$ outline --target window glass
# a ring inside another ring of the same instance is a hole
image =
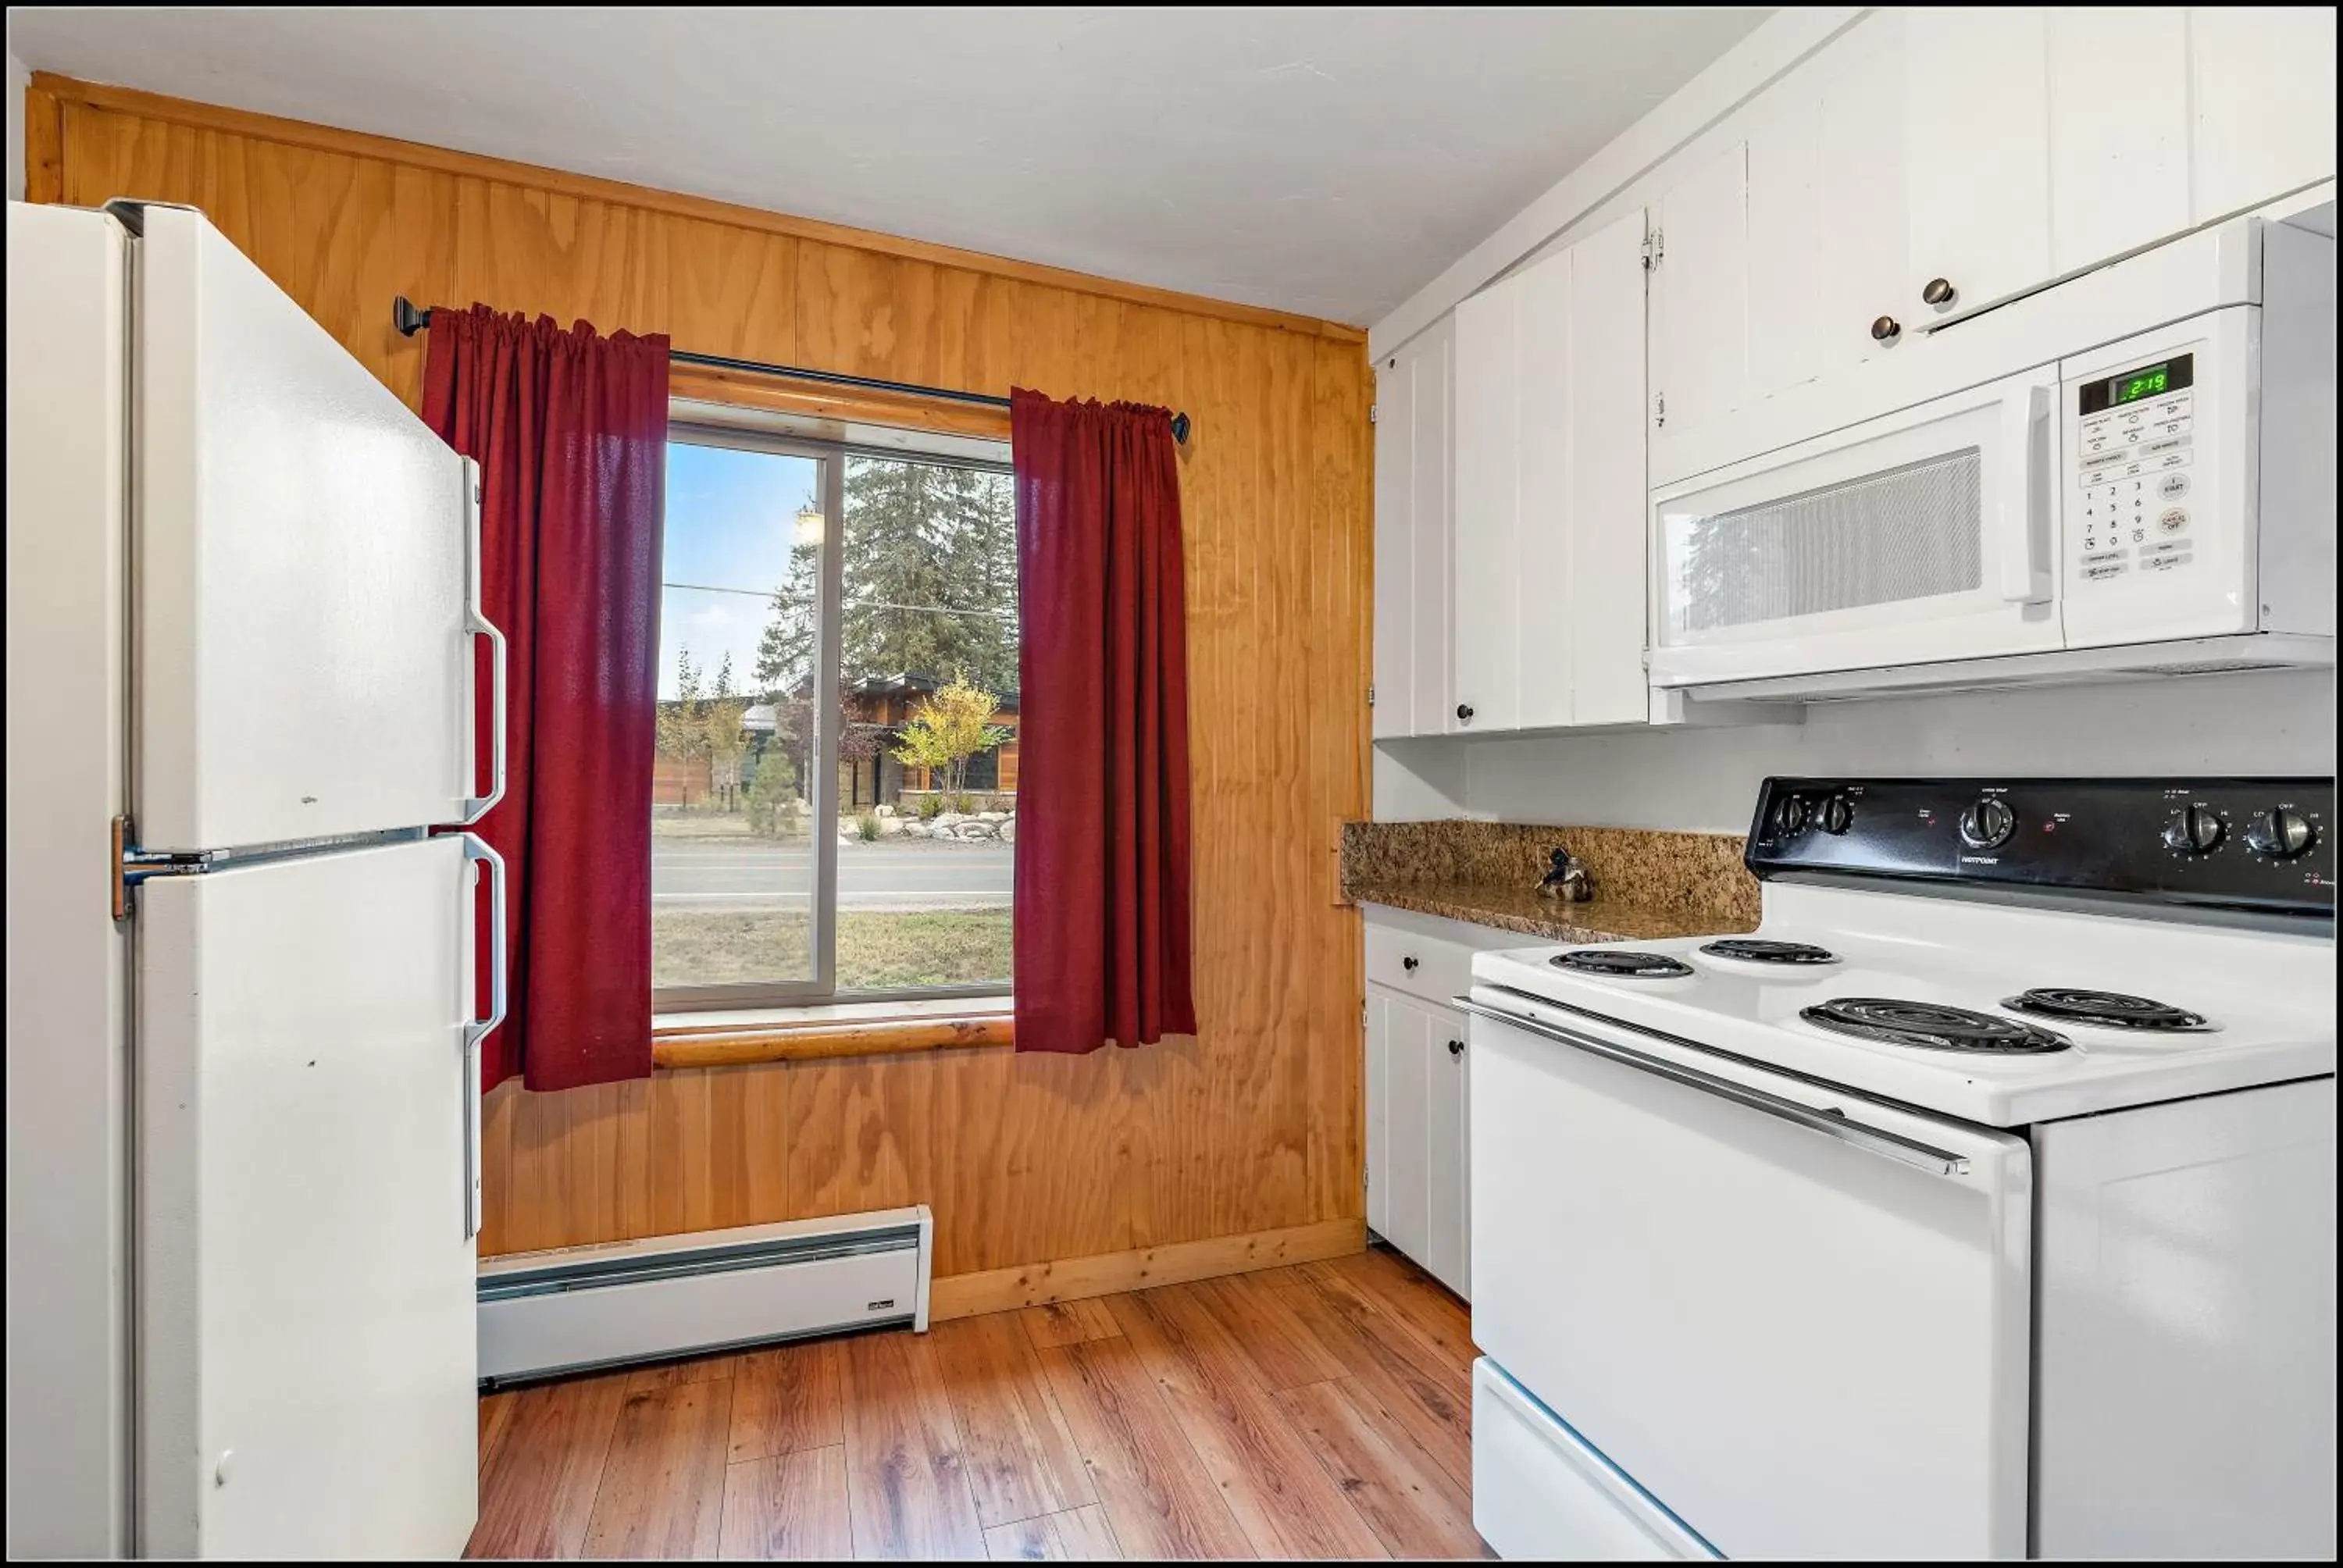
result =
[[[808,789],[810,716],[775,694],[809,690],[811,650],[773,645],[771,606],[798,594],[812,602],[819,551],[799,546],[819,512],[822,461],[809,457],[674,441],[669,447],[652,814],[653,987],[812,984],[818,874]]]
[[[1019,714],[1014,503],[1009,473],[1001,466],[856,454],[839,447],[710,435],[670,442],[663,562],[657,744],[653,760],[653,980],[661,1008],[760,1005],[871,992],[1006,990],[1010,982]],[[836,678],[824,679],[825,648],[836,648]]]
[[[850,455],[844,458],[840,800],[848,829],[838,859],[837,986],[841,990],[1009,986],[1018,712],[1017,572],[1013,498],[1009,474],[995,468]]]

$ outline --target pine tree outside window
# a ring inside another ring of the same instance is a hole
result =
[[[669,447],[653,818],[654,1003],[659,1010],[751,1007],[874,996],[1005,993],[1009,987],[1018,714],[1015,518],[1005,443],[952,442],[954,454],[871,450],[683,422],[679,412]]]

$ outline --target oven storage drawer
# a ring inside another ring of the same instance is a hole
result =
[[[2031,1159],[2021,1138],[1865,1100],[1484,984],[1471,994],[1472,1267],[1475,1342],[1510,1376],[1717,1551],[1729,1556],[2023,1556],[2026,1543]]]
[[[1473,1520],[1476,1530],[1502,1558],[1518,1561],[1601,1561],[1711,1560],[1715,1553],[1484,1357],[1475,1362],[1473,1373]]]

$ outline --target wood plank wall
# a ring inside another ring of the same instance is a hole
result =
[[[1182,476],[1190,614],[1200,1035],[1153,1048],[1066,1059],[975,1050],[663,1072],[652,1081],[548,1095],[501,1087],[488,1108],[485,1252],[530,1249],[927,1201],[936,1210],[941,1275],[1358,1218],[1362,1212],[1361,959],[1355,911],[1334,906],[1326,860],[1333,823],[1365,815],[1371,518],[1370,377],[1362,332],[407,144],[43,76],[28,96],[33,196],[88,206],[123,195],[196,204],[367,367],[410,401],[417,396],[422,346],[391,331],[391,297],[583,317],[600,328],[669,332],[679,347],[998,393],[1021,384],[1056,395],[1137,399],[1188,409],[1196,422]]]

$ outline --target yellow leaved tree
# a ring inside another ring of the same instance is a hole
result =
[[[998,708],[999,697],[960,676],[930,696],[920,699],[896,739],[892,753],[902,764],[929,769],[947,793],[962,790],[969,759],[996,748],[1010,738],[1011,731],[990,722]]]

